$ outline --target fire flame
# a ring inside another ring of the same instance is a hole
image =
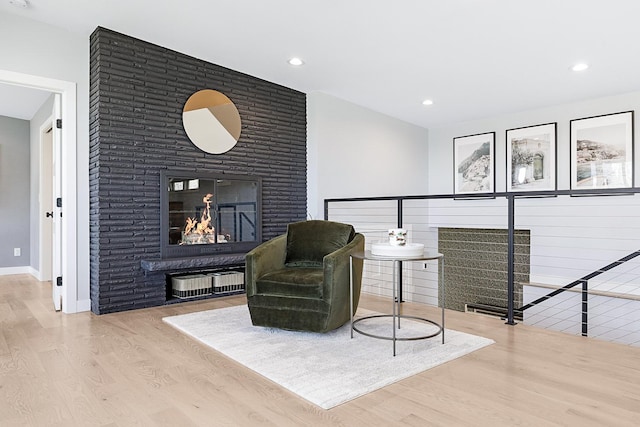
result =
[[[203,203],[205,204],[205,208],[201,216],[200,221],[197,221],[195,217],[188,217],[186,221],[186,227],[185,225],[184,235],[194,234],[205,235],[213,235],[215,230],[211,223],[210,206],[212,202],[211,199],[214,195],[209,193],[203,197]]]

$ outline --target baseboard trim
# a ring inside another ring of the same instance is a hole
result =
[[[41,276],[40,271],[30,266],[29,268],[28,266],[29,272],[29,274],[35,278],[39,281],[43,281],[42,278],[42,274]]]
[[[32,274],[32,268],[29,266],[21,266],[19,267],[8,267],[0,268],[0,276],[8,275],[27,274]]]
[[[90,311],[91,309],[91,300],[89,299],[84,299],[86,300],[81,300],[77,301],[77,303],[76,307],[77,311],[75,312],[83,312]]]

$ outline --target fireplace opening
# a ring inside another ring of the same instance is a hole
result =
[[[161,250],[163,258],[189,257],[203,255],[238,253],[246,252],[254,248],[261,240],[261,180],[257,177],[220,174],[173,172],[166,171],[161,174]]]

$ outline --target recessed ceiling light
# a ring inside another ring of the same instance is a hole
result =
[[[583,71],[589,68],[589,65],[585,63],[578,63],[574,65],[571,68],[572,71],[577,71],[575,72]]]
[[[13,5],[14,6],[22,8],[27,8],[29,7],[29,3],[25,0],[9,0],[9,3]]]
[[[433,101],[429,99],[427,99],[423,101],[422,104],[426,106],[434,104],[433,103]]]
[[[290,59],[289,59],[288,63],[291,65],[296,66],[302,66],[304,63],[300,58],[294,57]]]

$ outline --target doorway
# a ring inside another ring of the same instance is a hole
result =
[[[61,188],[61,202],[64,202],[64,216],[60,215],[61,229],[60,233],[61,241],[60,254],[62,258],[61,264],[60,285],[56,290],[60,293],[62,302],[61,310],[65,313],[74,313],[78,311],[78,293],[77,266],[78,262],[77,249],[77,118],[76,83],[9,71],[0,70],[0,83],[38,89],[51,92],[60,95],[62,129],[60,129],[63,142],[60,157],[66,165],[61,170],[60,178]],[[84,303],[80,310],[87,310],[90,308]],[[56,288],[57,283],[52,283],[52,288]]]

